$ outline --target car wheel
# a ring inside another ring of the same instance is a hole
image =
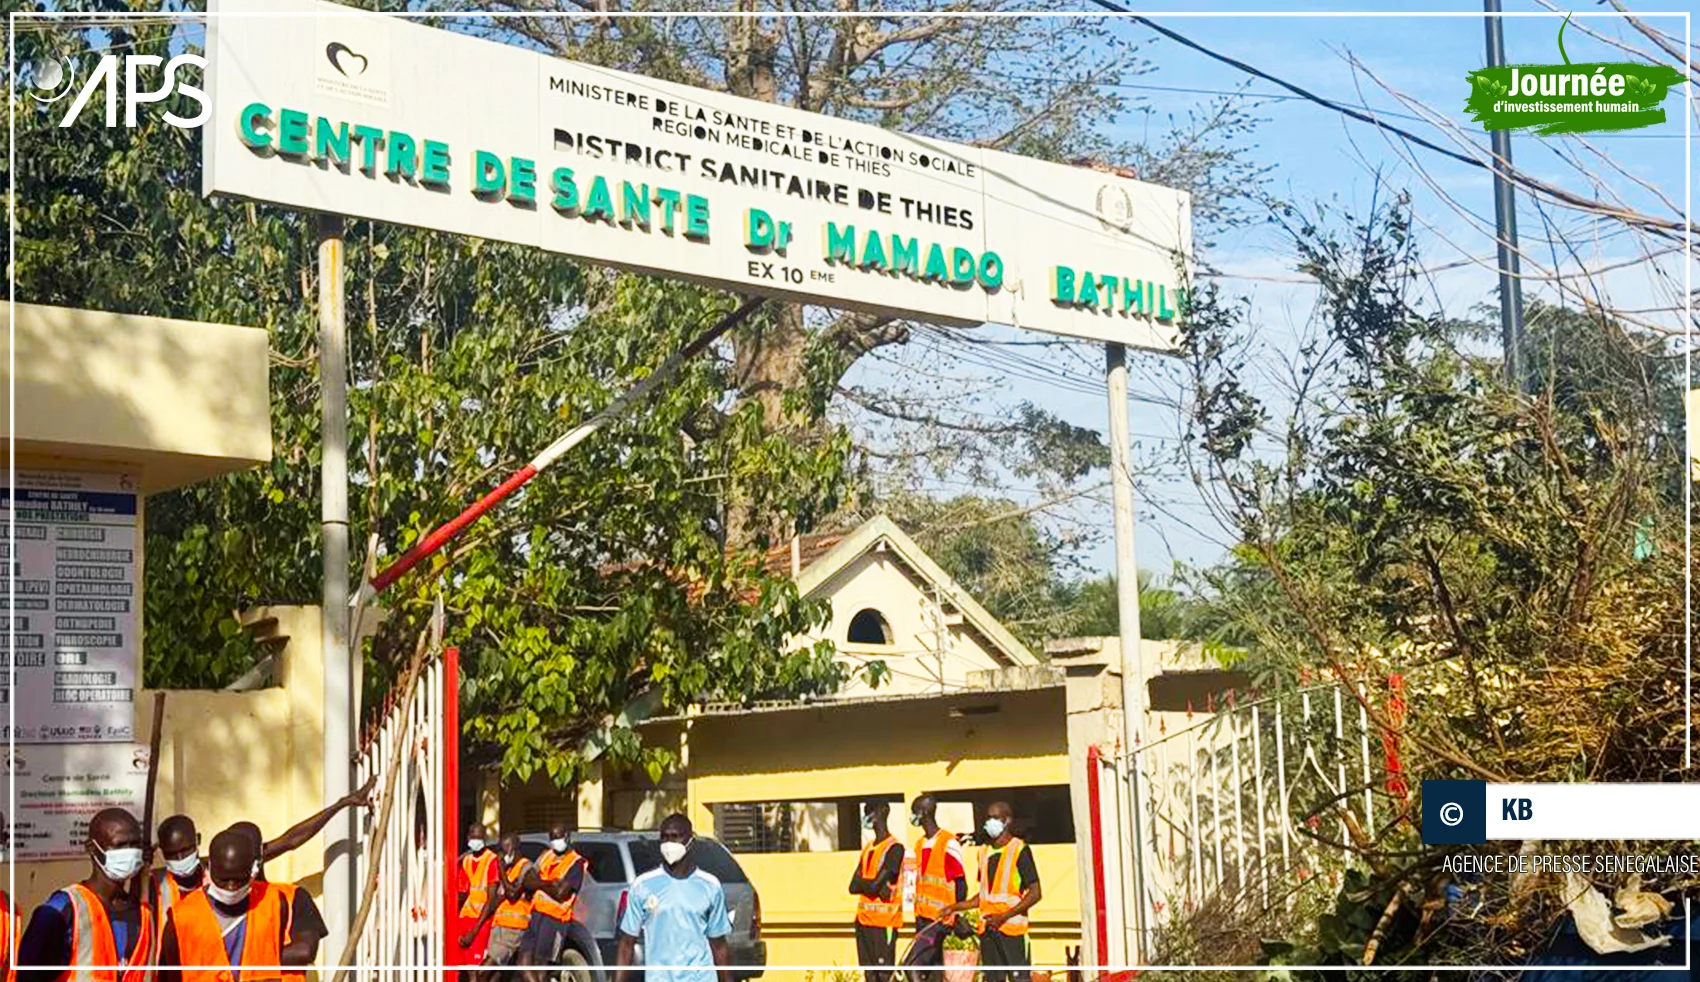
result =
[[[557,963],[558,969],[555,976],[562,982],[595,982],[594,974],[589,962],[583,954],[574,948],[566,948],[561,952]]]

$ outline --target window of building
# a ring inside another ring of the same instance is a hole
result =
[[[1076,841],[1069,785],[1056,785],[937,791],[931,793],[939,804],[940,823],[959,835],[968,834],[984,839],[982,829],[988,807],[994,802],[1005,801],[1016,814],[1012,833],[1030,844],[1067,844]],[[973,815],[971,828],[956,828],[943,817],[949,812],[965,815],[970,807]]]
[[[889,645],[894,642],[889,624],[878,610],[871,608],[866,608],[857,613],[852,619],[849,626],[846,641],[853,644]]]
[[[714,837],[734,853],[769,853],[855,851],[862,845],[861,809],[865,803],[878,800],[892,803],[891,826],[901,834],[902,824],[907,818],[900,793],[880,793],[838,798],[803,801],[715,803],[709,806],[714,819]]]

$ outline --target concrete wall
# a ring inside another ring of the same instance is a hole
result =
[[[243,819],[255,821],[270,838],[321,808],[323,708],[318,608],[271,608],[288,640],[282,653],[282,687],[246,692],[171,690],[167,693],[156,800],[156,821],[179,811],[194,818],[206,842],[217,831]],[[88,861],[18,863],[16,904],[28,911],[51,892],[89,874]],[[299,882],[317,893],[322,870],[322,842],[318,841],[268,866],[268,877]],[[138,741],[149,741],[153,692],[144,689],[138,700]],[[8,874],[0,865],[0,880]]]
[[[25,304],[15,304],[16,339],[0,336],[0,367],[15,345],[16,420],[0,403],[0,428],[16,434],[18,452],[51,459],[37,464],[92,471],[91,462],[115,462],[140,473],[143,490],[150,493],[209,478],[271,459],[267,332],[258,329]]]

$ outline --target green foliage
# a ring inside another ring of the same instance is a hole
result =
[[[1361,220],[1289,212],[1281,217],[1321,290],[1319,335],[1306,340],[1293,367],[1300,398],[1280,411],[1261,403],[1240,380],[1247,355],[1244,308],[1206,288],[1184,328],[1185,355],[1193,369],[1192,424],[1227,524],[1240,538],[1230,559],[1199,576],[1201,600],[1242,636],[1246,669],[1266,692],[1288,693],[1301,681],[1337,680],[1364,688],[1372,727],[1386,728],[1388,675],[1404,675],[1408,708],[1397,737],[1408,774],[1508,781],[1656,781],[1673,779],[1683,766],[1683,367],[1664,342],[1588,312],[1529,304],[1527,373],[1508,386],[1498,356],[1481,352],[1486,327],[1428,308],[1403,198]],[[1414,910],[1443,895],[1444,878],[1430,879],[1439,854],[1384,838],[1357,858],[1387,873],[1371,888],[1342,890],[1339,906],[1299,948],[1270,953],[1288,963],[1355,959],[1397,883]],[[1377,960],[1461,963],[1531,942],[1548,922],[1510,917],[1492,931],[1461,917],[1422,947],[1408,933],[1388,932]],[[1285,426],[1269,440],[1272,419]]]
[[[770,523],[808,525],[838,504],[848,443],[843,431],[818,427],[806,441],[774,434],[754,406],[730,407],[736,386],[728,363],[712,355],[693,363],[634,413],[604,429],[390,591],[389,616],[367,657],[367,706],[377,703],[441,590],[448,610],[448,642],[463,648],[466,732],[489,758],[520,779],[542,771],[564,785],[577,773],[581,741],[599,735],[616,761],[650,767],[663,757],[628,728],[601,729],[633,699],[653,694],[662,713],[701,698],[732,700],[823,691],[839,682],[829,651],[787,649],[783,640],[816,624],[824,612],[752,561],[763,543],[727,549],[724,508],[733,495]],[[253,644],[234,630],[231,611],[256,602],[317,602],[319,592],[318,411],[315,232],[307,217],[266,206],[203,199],[199,190],[199,135],[156,123],[107,131],[95,112],[60,130],[53,113],[24,98],[18,109],[18,299],[262,327],[270,333],[273,458],[269,464],[149,500],[145,680],[152,686],[222,687],[253,663]],[[735,306],[735,299],[688,285],[597,273],[537,250],[400,228],[350,222],[345,232],[350,379],[351,538],[357,551],[375,534],[391,558],[454,514]],[[146,54],[166,51],[167,30],[156,25],[111,28],[112,42]],[[77,47],[69,32],[20,33],[18,60]]]

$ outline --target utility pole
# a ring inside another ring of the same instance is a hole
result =
[[[1494,189],[1504,368],[1508,382],[1520,391],[1524,384],[1524,368],[1521,349],[1523,338],[1523,309],[1520,284],[1520,266],[1513,186],[1511,180],[1511,151],[1509,130],[1499,129],[1491,132],[1491,144],[1494,157]],[[1501,67],[1505,63],[1500,0],[1484,0],[1487,58],[1488,67]]]
[[[1143,964],[1146,938],[1146,905],[1143,879],[1145,854],[1141,829],[1140,775],[1135,750],[1144,707],[1138,576],[1135,542],[1136,527],[1131,460],[1128,384],[1125,346],[1112,343],[1106,345],[1106,382],[1109,405],[1109,434],[1121,670],[1121,686],[1124,738],[1126,742],[1127,846],[1123,853],[1131,863],[1131,893],[1123,907],[1132,922],[1123,926],[1132,931],[1132,943],[1127,946],[1130,964]]]
[[[351,778],[352,712],[349,587],[349,553],[347,453],[347,389],[343,221],[340,216],[321,214],[317,218],[319,293],[319,363],[321,379],[322,437],[321,481],[323,694],[324,698],[323,779],[325,805],[333,805],[349,793]],[[321,950],[331,953],[329,961],[341,957],[355,908],[353,848],[357,812],[348,808],[324,828],[324,911],[328,934]]]

